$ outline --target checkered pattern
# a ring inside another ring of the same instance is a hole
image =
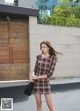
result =
[[[54,56],[50,56],[46,58],[43,58],[42,55],[38,55],[37,58],[34,70],[35,71],[37,67],[37,71],[36,74],[37,76],[41,75],[45,75],[46,73],[47,77],[48,78],[35,80],[34,85],[34,93],[39,93],[46,94],[51,93],[51,87],[49,81],[49,77],[51,77],[55,68],[56,62],[56,57]]]

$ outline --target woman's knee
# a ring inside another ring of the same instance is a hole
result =
[[[40,107],[42,104],[41,95],[39,94],[35,94],[36,102],[37,102],[37,106]]]

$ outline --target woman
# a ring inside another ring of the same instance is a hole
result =
[[[62,56],[62,53],[56,52],[52,46],[51,45],[49,41],[43,41],[40,43],[40,47],[42,54],[37,56],[36,65],[35,63],[34,74],[35,72],[36,71],[36,75],[33,75],[32,78],[34,81],[34,89],[33,89],[37,105],[37,111],[42,111],[42,107],[41,94],[44,94],[46,99],[47,104],[50,110],[50,111],[54,111],[54,108],[51,97],[51,87],[49,81],[49,79],[52,75],[55,68],[56,63],[57,59],[57,54],[61,54]],[[37,72],[36,70],[37,69]]]

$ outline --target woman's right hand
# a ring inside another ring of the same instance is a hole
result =
[[[35,79],[38,79],[34,77],[38,77],[33,74],[36,72],[33,72],[31,78],[30,76],[30,81],[33,82],[34,82]]]
[[[32,77],[33,81],[34,80],[38,79],[38,76],[34,75]]]
[[[31,82],[35,82],[34,81],[32,77],[32,76],[31,76],[29,81]]]

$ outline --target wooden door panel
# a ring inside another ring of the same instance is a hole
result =
[[[21,22],[11,22],[10,25],[10,44],[11,50],[10,54],[12,55],[12,64],[10,66],[10,79],[13,80],[25,80],[29,78],[29,41],[28,28],[28,24],[24,22],[20,23]]]
[[[17,46],[23,46],[21,47],[26,46],[29,50],[29,44],[28,39],[10,39],[10,46],[14,46],[12,47]]]
[[[9,32],[8,28],[9,30],[8,26],[8,22],[5,22],[1,21],[0,24],[0,39],[3,38],[1,39],[5,38],[9,38]]]
[[[10,25],[10,38],[23,38],[21,39],[27,38],[27,40],[29,36],[28,33],[28,24],[26,22],[20,23],[22,22],[11,22]]]
[[[29,36],[27,32],[24,33],[20,32],[10,32],[10,37],[13,38],[22,38],[20,39],[28,38],[28,36]]]
[[[6,81],[4,80],[8,81],[10,79],[9,74],[9,64],[0,64],[0,81]]]
[[[0,64],[9,64],[9,47],[0,47]]]
[[[25,80],[29,79],[29,64],[11,64],[10,67],[10,80]]]
[[[19,47],[15,46],[17,47],[13,47],[13,64],[16,64],[14,63],[19,64],[23,64],[21,63],[25,64],[28,64],[29,62],[29,51],[27,47]]]
[[[10,22],[10,30],[13,32],[22,32],[23,33],[28,32],[28,23],[26,22]]]
[[[7,39],[0,39],[0,47],[8,47],[9,45],[9,40]]]

